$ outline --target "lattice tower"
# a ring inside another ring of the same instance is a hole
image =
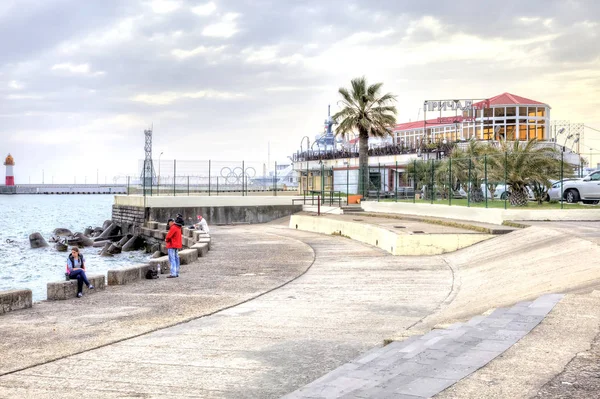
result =
[[[153,186],[157,184],[157,177],[153,166],[152,153],[152,136],[153,132],[151,128],[147,130],[144,130],[145,140],[145,156],[141,179],[140,179],[146,187]]]

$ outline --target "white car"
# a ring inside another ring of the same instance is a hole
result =
[[[600,170],[591,173],[583,178],[571,180],[563,183],[564,200],[568,203],[576,203],[581,201],[585,204],[597,204],[600,200]]]
[[[561,199],[561,181],[555,181],[552,185],[548,190],[547,195],[548,193],[548,200],[551,201],[560,201]],[[563,194],[563,198],[564,197],[565,187],[566,187],[566,183],[574,179],[564,179],[562,184],[563,186],[562,190]]]

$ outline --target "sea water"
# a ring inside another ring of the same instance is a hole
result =
[[[54,229],[60,227],[68,228],[74,233],[84,231],[86,227],[102,226],[103,222],[111,218],[112,205],[114,200],[112,195],[0,195],[0,291],[28,288],[32,290],[34,302],[46,299],[46,286],[47,282],[64,280],[65,265],[69,252],[58,252],[49,240]],[[100,248],[88,247],[81,250],[86,260],[86,268],[90,274],[106,274],[107,270],[120,268],[147,261],[150,256],[142,251],[138,251],[119,254],[112,257],[99,257]],[[30,248],[28,235],[37,231],[48,241],[49,247],[34,249]]]

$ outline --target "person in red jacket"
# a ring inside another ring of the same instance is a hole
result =
[[[166,278],[172,278],[179,277],[180,259],[178,254],[178,250],[182,248],[182,232],[183,220],[179,216],[176,220],[170,219],[168,220],[168,224],[169,230],[166,237],[166,246],[168,250],[168,254],[170,265],[170,275]]]

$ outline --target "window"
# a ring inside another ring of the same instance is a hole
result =
[[[535,117],[537,114],[537,108],[535,107],[528,107],[528,116],[533,117]]]
[[[485,108],[484,111],[484,117],[492,117],[493,115],[493,110],[490,108]]]
[[[544,117],[545,115],[545,107],[537,107],[537,116],[540,117]]]
[[[493,110],[495,111],[494,114],[497,117],[501,117],[505,116],[505,108],[503,107],[497,107]]]
[[[506,128],[506,140],[509,141],[513,141],[517,138],[515,137],[516,127],[513,125],[508,125]]]
[[[537,133],[535,137],[538,139],[536,140],[544,140],[544,133],[545,127],[543,126],[539,126],[538,124],[537,129]]]
[[[528,138],[527,133],[527,126],[525,125],[519,125],[519,140],[526,141],[527,141]]]
[[[525,106],[520,106],[519,109],[519,116],[527,116],[527,107]]]
[[[506,110],[506,116],[508,117],[512,117],[516,116],[516,107],[507,107]]]
[[[596,172],[592,174],[591,173],[590,177],[592,181],[596,181],[600,180],[600,172]]]

